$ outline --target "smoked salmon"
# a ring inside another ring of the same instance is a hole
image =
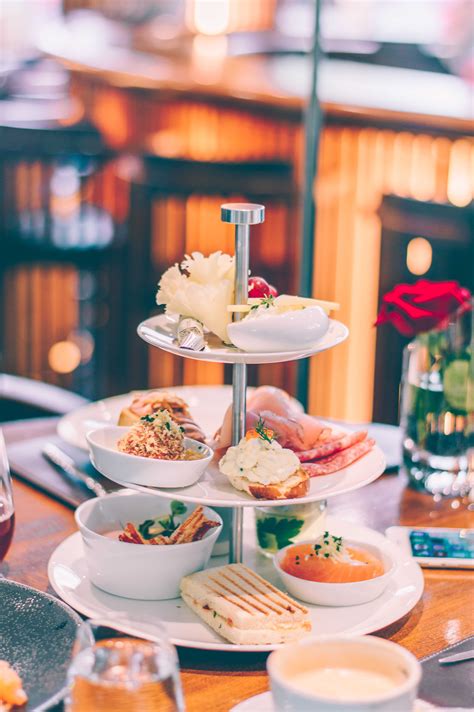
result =
[[[329,553],[321,539],[320,543],[295,545],[288,549],[281,563],[282,569],[293,576],[307,580],[324,583],[350,583],[375,578],[385,573],[383,563],[371,552],[357,548],[343,545],[341,538],[337,537],[330,537],[341,542],[340,548],[333,554]]]

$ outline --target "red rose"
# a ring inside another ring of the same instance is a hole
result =
[[[400,284],[384,296],[382,306],[377,318],[376,325],[390,322],[403,336],[412,337],[422,332],[445,327],[451,314],[457,311],[460,306],[465,304],[467,309],[471,295],[468,289],[461,287],[456,281],[434,282],[427,280],[420,280],[413,284]]]

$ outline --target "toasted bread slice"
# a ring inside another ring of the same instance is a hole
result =
[[[244,491],[258,499],[290,499],[303,497],[309,493],[310,477],[304,469],[300,468],[285,481],[277,484],[268,484],[268,485],[252,482],[247,477],[231,477],[231,484],[237,489]]]
[[[183,578],[181,582],[181,595],[189,607],[213,629],[222,636],[233,643],[258,645],[282,643],[300,638],[312,630],[308,610],[243,564],[232,564],[225,566],[209,569]]]

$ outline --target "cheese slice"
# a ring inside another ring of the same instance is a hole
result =
[[[278,306],[289,310],[315,306],[319,306],[327,312],[339,310],[340,306],[338,303],[330,301],[301,297],[294,295],[287,295],[283,294],[278,297]],[[261,300],[260,298],[249,298],[247,304],[228,305],[227,311],[235,313],[246,313],[250,311],[251,307],[259,304]]]

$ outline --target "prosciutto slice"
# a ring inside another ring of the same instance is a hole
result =
[[[369,452],[375,444],[374,439],[368,438],[341,451],[334,455],[318,460],[318,462],[305,463],[301,466],[311,477],[331,474],[348,466]]]

